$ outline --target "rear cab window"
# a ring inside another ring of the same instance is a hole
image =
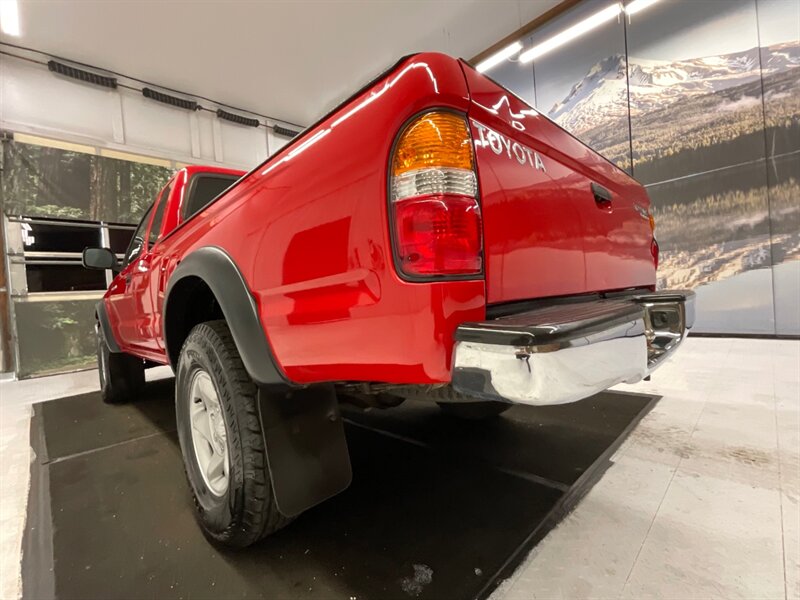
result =
[[[241,178],[236,175],[231,175],[212,173],[195,175],[190,182],[186,198],[181,209],[181,221],[183,222],[189,219],[194,215],[205,207],[232,185]]]

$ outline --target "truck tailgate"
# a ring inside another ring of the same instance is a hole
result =
[[[655,286],[655,264],[651,249],[652,233],[648,216],[649,200],[644,189],[630,177],[502,87],[462,63],[471,98],[469,118],[475,149],[484,230],[487,300],[492,304],[528,299],[639,287]]]

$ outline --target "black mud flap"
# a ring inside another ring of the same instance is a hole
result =
[[[345,490],[352,480],[352,470],[341,416],[333,386],[316,386],[302,389],[274,391],[263,387],[259,393],[259,403],[267,453],[268,463],[275,497],[279,510],[285,517],[292,517]]]

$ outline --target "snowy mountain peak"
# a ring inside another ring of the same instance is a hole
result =
[[[620,81],[624,86],[625,82],[626,63],[624,56],[620,54],[614,54],[596,63],[587,73],[582,80],[574,85],[564,100],[554,105],[549,112],[550,117],[557,120],[563,115],[571,111],[577,106],[599,94],[603,95],[603,91],[609,92],[613,95],[614,89]]]
[[[687,96],[716,92],[756,80],[761,75],[765,76],[791,68],[800,67],[800,46],[793,42],[787,42],[760,49],[756,47],[734,53],[673,61],[650,60],[632,58],[627,68],[630,81],[626,83],[626,61],[623,55],[615,54],[601,60],[591,67],[581,81],[575,84],[565,98],[550,109],[549,116],[573,132],[579,133],[611,118],[624,116],[627,112],[628,83],[630,87],[630,107],[633,114],[665,107]]]

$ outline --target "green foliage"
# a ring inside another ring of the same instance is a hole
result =
[[[3,209],[6,214],[98,220],[128,223],[136,223],[172,174],[170,168],[21,143],[12,141],[4,144],[2,179],[0,183],[4,204]]]
[[[28,216],[36,216],[60,218],[71,219],[86,219],[84,212],[80,208],[68,206],[61,206],[50,204],[45,204],[38,206],[29,206],[26,213],[19,213]]]
[[[31,302],[15,302],[14,309],[19,340],[20,363],[19,368],[21,376],[39,375],[56,372],[70,368],[92,367],[95,361],[96,349],[94,331],[94,307],[97,300],[78,300],[74,301]]]

